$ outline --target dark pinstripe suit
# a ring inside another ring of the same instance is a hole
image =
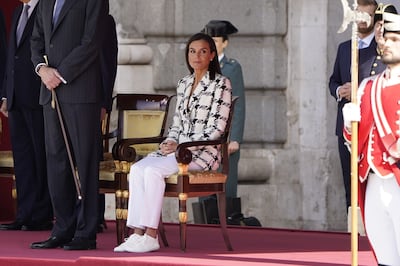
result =
[[[99,58],[99,54],[102,38],[102,24],[106,17],[104,1],[94,0],[66,0],[56,23],[52,26],[52,17],[55,0],[41,0],[38,5],[37,18],[31,41],[32,45],[32,60],[35,66],[44,62],[43,56],[47,54],[49,66],[56,68],[68,84],[61,84],[56,90],[71,146],[74,158],[79,174],[82,187],[82,201],[77,201],[74,182],[56,112],[50,106],[51,93],[42,83],[40,101],[44,107],[46,146],[46,152],[48,164],[49,187],[55,214],[56,222],[51,235],[64,239],[75,237],[95,239],[97,227],[98,163],[100,129],[100,104],[102,97],[102,86]]]
[[[39,103],[40,79],[36,74],[31,59],[31,52],[30,39],[34,23],[37,7],[33,11],[26,25],[19,44],[17,46],[16,35],[16,31],[23,6],[22,4],[15,9],[12,19],[8,49],[7,58],[7,62],[3,89],[1,93],[1,98],[7,98],[7,105],[13,154],[15,165],[14,169],[16,178],[17,200],[17,210],[16,221],[26,225],[39,225],[53,220],[53,213],[49,194],[48,190],[46,168],[46,159],[44,145],[44,126],[42,106]]]

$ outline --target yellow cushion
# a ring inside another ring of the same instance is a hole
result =
[[[221,183],[225,183],[227,179],[226,175],[219,172],[213,171],[192,171],[190,172],[189,173],[189,183],[192,184],[204,184]],[[177,184],[178,177],[177,173],[166,178],[166,183],[173,184]]]
[[[0,151],[0,167],[14,167],[12,152],[13,151]]]

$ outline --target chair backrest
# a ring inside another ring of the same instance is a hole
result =
[[[166,124],[170,98],[168,95],[158,94],[118,94],[116,97],[116,107],[118,115],[117,129],[112,134],[117,140],[131,138],[161,137],[164,133]],[[147,144],[139,144],[133,145],[138,156],[144,156],[158,148],[158,144],[149,143]]]
[[[232,123],[231,123],[233,118],[235,105],[239,97],[237,96],[233,96],[232,98],[232,102],[230,111],[227,123],[223,137],[226,141],[222,144],[221,150],[222,154],[222,160],[221,164],[222,168],[221,172],[227,175],[228,175],[229,171],[229,156],[228,151],[229,139],[229,135],[231,131]]]
[[[131,138],[154,137],[163,135],[165,129],[166,113],[168,111],[169,99],[169,95],[151,94],[117,94],[117,100],[116,107],[118,111],[118,139],[125,138]]]

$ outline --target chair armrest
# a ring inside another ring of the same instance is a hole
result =
[[[175,153],[175,157],[176,157],[178,163],[186,164],[190,164],[192,160],[192,154],[190,150],[188,148],[192,147],[201,146],[207,146],[222,145],[226,143],[227,142],[226,138],[220,138],[222,139],[212,140],[207,140],[188,142],[180,143],[177,147],[177,149]]]
[[[130,146],[137,144],[162,143],[161,142],[166,138],[164,137],[150,137],[146,138],[131,138],[123,139],[119,140],[114,144],[112,149],[113,157],[116,160],[132,162],[135,161],[136,157],[136,153],[135,148]]]
[[[118,129],[117,129],[113,130],[113,131],[106,134],[101,137],[104,139],[111,139],[116,138],[118,137],[118,133],[119,133]]]

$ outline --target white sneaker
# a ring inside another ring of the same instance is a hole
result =
[[[114,248],[114,252],[125,252],[127,251],[125,247],[128,245],[132,245],[140,240],[143,236],[142,236],[138,234],[133,234],[126,238],[125,239],[123,243],[122,243],[118,246]]]
[[[158,236],[154,238],[146,234],[134,243],[127,243],[124,247],[126,251],[130,252],[141,253],[155,251],[161,248],[160,247],[158,240]]]

